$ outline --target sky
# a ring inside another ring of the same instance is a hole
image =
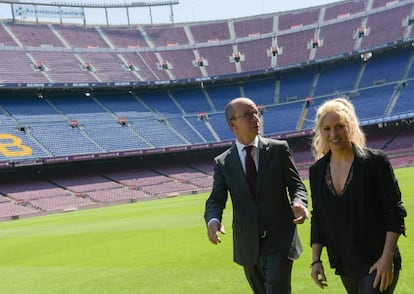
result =
[[[125,9],[108,9],[108,22],[113,25],[122,24],[126,24],[129,16],[130,23],[134,24],[147,23],[153,23],[158,24],[163,23],[198,22],[196,21],[216,20],[242,17],[270,13],[279,12],[321,5],[334,2],[338,2],[338,0],[207,0],[179,0],[179,4],[171,6],[157,6],[150,8],[138,8],[130,9],[128,16]],[[105,11],[102,9],[85,9],[87,24],[105,24],[106,20]],[[128,3],[136,1],[116,0],[109,1],[107,0],[88,0],[84,1],[74,0],[55,0],[51,1],[41,0],[32,0],[26,2],[45,3],[53,2],[56,3],[103,3],[107,4],[114,3]],[[4,19],[11,18],[11,8],[5,4],[0,4],[0,18]],[[155,2],[163,2],[160,0],[147,0],[146,3]]]

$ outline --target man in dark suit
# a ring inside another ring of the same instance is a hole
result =
[[[214,159],[214,181],[212,191],[206,202],[204,217],[208,228],[208,238],[214,244],[221,243],[219,233],[225,234],[225,229],[221,222],[223,212],[230,192],[233,209],[233,233],[234,261],[244,267],[245,275],[254,293],[275,293],[280,294],[291,293],[291,275],[293,260],[297,259],[302,251],[302,247],[298,235],[296,225],[304,222],[308,217],[306,189],[297,172],[288,144],[284,141],[264,138],[259,135],[261,128],[260,112],[253,101],[244,97],[233,99],[226,107],[225,112],[227,123],[235,135],[237,143]],[[252,146],[250,152],[254,161],[256,178],[255,183],[250,184],[245,174],[249,174],[246,146]]]

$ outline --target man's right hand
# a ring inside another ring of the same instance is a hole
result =
[[[208,237],[211,243],[218,245],[216,244],[221,243],[221,240],[219,236],[219,231],[221,234],[225,234],[226,233],[224,227],[219,220],[211,220],[208,225]]]

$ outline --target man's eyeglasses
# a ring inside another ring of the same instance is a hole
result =
[[[246,112],[243,114],[238,116],[232,117],[231,116],[230,120],[235,120],[240,118],[246,121],[251,121],[255,116],[258,119],[262,118],[261,117],[261,113],[259,112],[254,112],[248,111],[250,112]]]

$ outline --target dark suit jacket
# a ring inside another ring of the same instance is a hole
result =
[[[352,243],[357,244],[358,256],[364,258],[363,262],[372,265],[381,255],[385,240],[386,230],[404,234],[405,230],[404,219],[406,211],[402,204],[400,190],[391,165],[387,157],[381,150],[366,149],[366,156],[356,155],[353,164],[353,176],[350,184],[352,190],[351,213],[349,227],[352,234]],[[330,161],[330,153],[329,153],[311,166],[309,171],[312,202],[311,235],[311,243],[319,243],[326,246],[331,266],[337,268],[341,262],[339,245],[337,239],[338,234],[342,234],[332,227],[323,198],[322,192],[325,179],[326,168]],[[400,255],[397,250],[396,255]]]
[[[294,164],[290,149],[287,142],[259,137],[259,159],[256,195],[252,195],[241,164],[236,145],[233,146],[215,158],[214,175],[214,182],[211,194],[206,203],[204,218],[206,222],[213,218],[222,219],[222,214],[230,193],[233,209],[233,220],[232,225],[233,231],[234,261],[241,265],[255,265],[259,254],[259,235],[263,230],[267,230],[266,245],[267,250],[274,253],[281,253],[292,259],[296,259],[303,250],[297,233],[296,226],[293,222],[294,217],[291,207],[291,203],[298,203],[307,206],[307,193]]]

